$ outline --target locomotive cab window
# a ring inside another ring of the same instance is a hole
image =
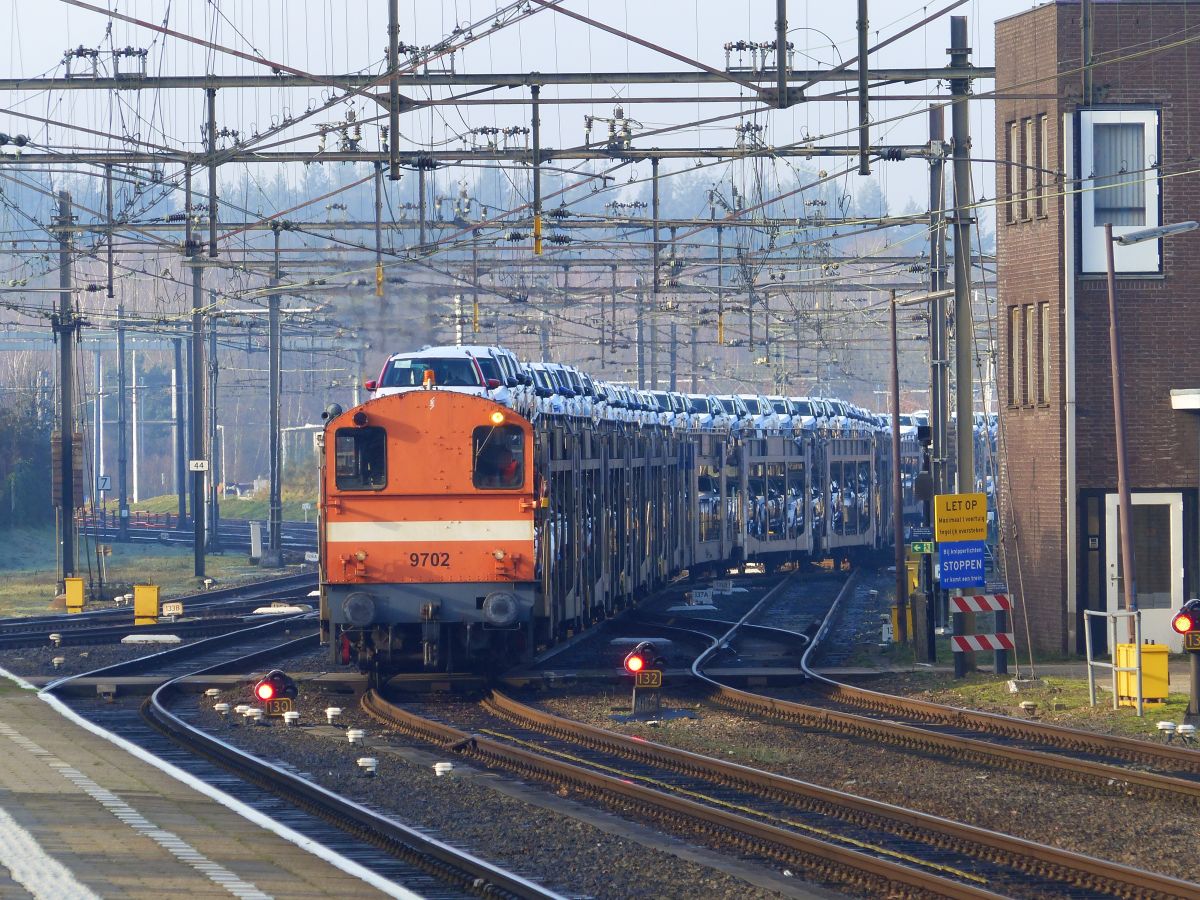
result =
[[[383,427],[368,426],[364,427],[338,429],[335,435],[336,485],[339,490],[382,490],[386,485],[386,431]]]
[[[518,489],[524,485],[524,464],[525,448],[524,435],[520,427],[515,425],[483,426],[475,428],[472,435],[473,481],[474,486],[481,489]]]

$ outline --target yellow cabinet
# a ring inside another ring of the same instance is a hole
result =
[[[1141,646],[1143,704],[1163,704],[1167,698],[1169,686],[1169,648],[1163,644],[1146,643]],[[1137,682],[1137,672],[1117,672],[1118,696],[1119,704],[1123,706],[1136,706]],[[1133,644],[1118,644],[1116,664],[1120,668],[1134,668],[1137,663],[1137,646]]]

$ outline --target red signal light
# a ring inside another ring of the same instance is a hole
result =
[[[661,657],[657,656],[655,646],[647,641],[642,641],[624,658],[624,668],[630,674],[637,674],[652,666],[662,668],[665,664],[665,660]]]
[[[1191,599],[1171,618],[1171,626],[1174,631],[1180,634],[1200,630],[1200,599]]]
[[[282,698],[295,699],[298,693],[295,681],[289,676],[280,670],[273,670],[253,686],[253,695],[257,701],[265,703]]]

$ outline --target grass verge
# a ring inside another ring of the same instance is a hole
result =
[[[54,609],[56,570],[56,544],[53,529],[13,529],[0,533],[0,616],[40,615]],[[111,556],[103,557],[105,590],[100,599],[110,600],[124,585],[147,583],[160,585],[160,597],[167,598],[196,592],[204,587],[194,575],[194,559],[191,549],[186,547],[113,543]],[[205,567],[207,575],[222,586],[263,579],[277,573],[252,565],[243,554],[231,554],[206,556]],[[98,570],[94,546],[90,542],[81,548],[78,574],[85,579],[85,586],[95,582]]]
[[[1097,705],[1091,706],[1086,676],[1054,675],[1020,683],[1018,692],[1010,692],[1009,683],[1013,676],[998,676],[988,672],[973,672],[957,680],[951,673],[935,670],[918,670],[905,673],[892,673],[861,681],[862,686],[915,697],[953,706],[1019,717],[1027,717],[1047,723],[1097,732],[1143,738],[1157,736],[1157,721],[1182,722],[1187,708],[1189,684],[1186,676],[1172,670],[1171,691],[1163,704],[1146,705],[1140,719],[1131,705],[1112,709],[1111,677],[1101,672],[1097,678]],[[1021,702],[1037,704],[1032,710],[1022,709]]]

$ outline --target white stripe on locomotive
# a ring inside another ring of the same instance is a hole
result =
[[[327,540],[332,543],[412,543],[498,541],[534,541],[534,525],[530,519],[518,520],[445,520],[421,521],[332,522],[327,525]]]

